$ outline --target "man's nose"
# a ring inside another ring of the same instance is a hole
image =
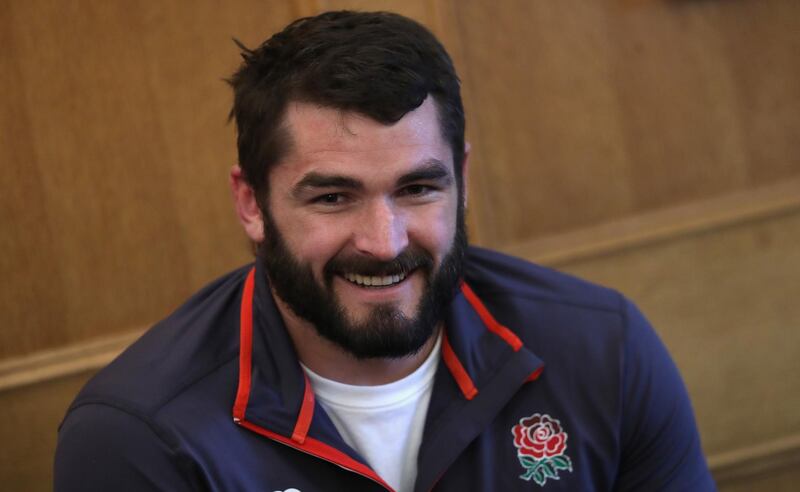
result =
[[[354,243],[357,250],[361,253],[385,261],[393,259],[408,246],[408,240],[406,219],[397,211],[389,199],[379,199],[369,204],[360,215],[354,237]]]

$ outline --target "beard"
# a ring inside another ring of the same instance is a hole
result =
[[[328,261],[323,270],[323,285],[314,276],[310,265],[301,263],[290,251],[267,209],[263,209],[265,239],[259,246],[257,253],[265,267],[267,277],[276,294],[295,314],[311,323],[318,334],[358,359],[399,358],[416,354],[433,335],[436,328],[443,318],[445,309],[454,297],[462,275],[467,242],[463,205],[458,205],[456,228],[452,245],[437,268],[431,254],[419,247],[410,246],[390,261],[381,261],[362,256],[338,255]],[[349,315],[332,288],[335,276],[346,272],[369,276],[382,276],[405,272],[409,277],[416,269],[422,273],[426,281],[414,316],[408,316],[398,307],[391,304],[380,304],[373,307],[363,319],[357,321]]]

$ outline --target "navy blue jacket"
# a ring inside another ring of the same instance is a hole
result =
[[[421,445],[415,491],[464,491],[559,490],[580,491],[703,491],[715,489],[703,457],[690,403],[677,369],[651,327],[633,305],[617,293],[514,258],[470,247],[464,284],[447,311],[445,336]],[[169,317],[155,326],[85,386],[71,406],[60,428],[55,463],[55,491],[192,490],[237,491],[380,491],[388,488],[359,454],[345,443],[314,396],[272,298],[260,263],[233,272],[205,287]]]

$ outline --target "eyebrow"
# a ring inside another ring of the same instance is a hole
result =
[[[441,161],[437,159],[430,159],[423,162],[423,164],[418,168],[400,177],[397,182],[397,186],[401,186],[420,181],[438,181],[445,185],[449,185],[452,181],[452,176],[448,167]]]
[[[334,174],[325,174],[317,172],[310,172],[303,177],[292,189],[291,195],[296,198],[301,197],[304,193],[317,189],[333,188],[353,190],[363,190],[365,186],[362,182],[352,177]],[[399,177],[396,184],[399,187],[420,181],[438,181],[445,185],[449,185],[452,181],[452,176],[447,166],[438,159],[427,159],[418,168]]]
[[[363,184],[359,181],[353,178],[341,175],[329,175],[316,172],[310,172],[303,177],[292,189],[292,196],[299,197],[307,190],[317,188],[337,188],[355,190],[359,190],[363,189]]]

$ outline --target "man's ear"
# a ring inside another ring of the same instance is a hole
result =
[[[239,220],[250,239],[256,243],[261,243],[264,238],[264,231],[263,218],[256,199],[255,192],[247,182],[239,165],[234,165],[230,172],[229,181],[236,211]]]
[[[469,158],[470,154],[471,146],[469,142],[465,142],[464,154],[462,166],[461,171],[462,175],[464,208],[466,209],[467,205],[468,191],[468,180]]]

